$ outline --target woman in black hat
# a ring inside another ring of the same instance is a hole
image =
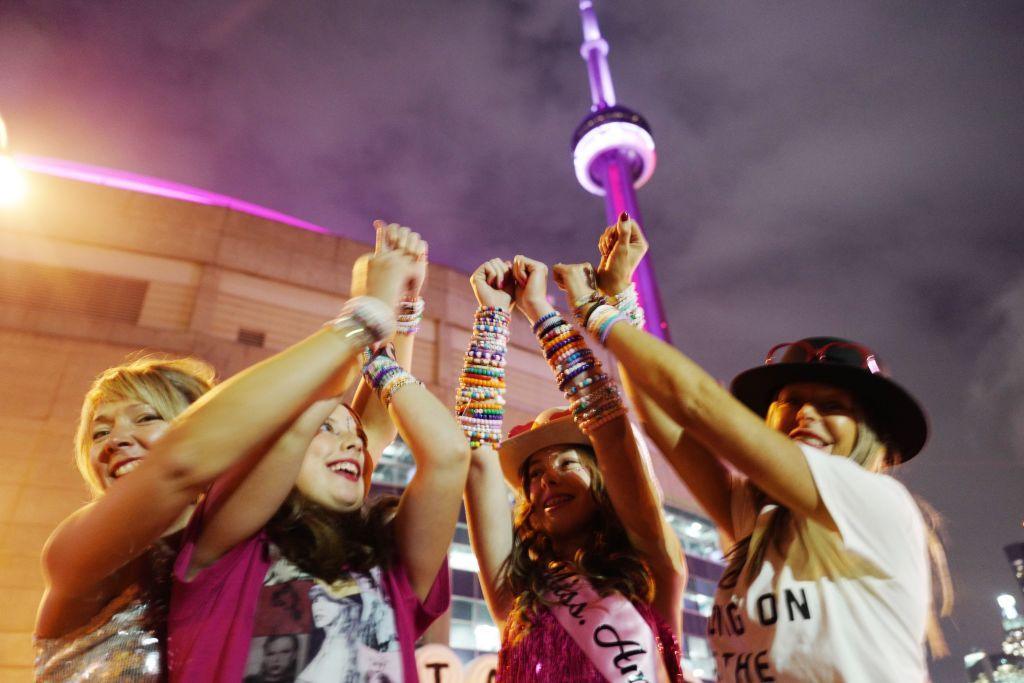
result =
[[[717,592],[708,630],[722,681],[927,681],[924,647],[926,634],[935,654],[944,646],[931,609],[929,554],[943,577],[944,600],[949,597],[941,549],[911,494],[885,471],[919,453],[928,429],[923,411],[909,394],[886,376],[876,355],[863,345],[824,336],[774,346],[762,366],[738,375],[730,392],[678,350],[627,324],[594,288],[590,264],[555,267],[556,278],[590,331],[601,338],[618,361],[647,430],[724,535],[735,542]],[[647,247],[637,225],[624,216],[601,237],[602,262],[595,278],[605,293],[620,292]]]

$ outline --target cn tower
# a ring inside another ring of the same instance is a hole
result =
[[[601,35],[592,0],[579,0],[579,8],[583,32],[581,55],[586,62],[592,103],[590,114],[579,124],[573,135],[573,161],[578,182],[589,192],[605,198],[607,223],[614,223],[621,212],[626,211],[639,224],[643,226],[635,191],[652,176],[656,163],[655,145],[646,120],[638,113],[617,103],[607,59],[609,47]],[[666,341],[671,341],[649,253],[637,268],[634,279],[640,302],[646,313],[646,331]]]

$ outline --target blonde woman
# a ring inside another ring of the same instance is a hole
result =
[[[918,454],[927,437],[926,417],[915,399],[886,375],[876,354],[862,345],[832,337],[809,338],[772,347],[763,365],[738,375],[730,393],[691,360],[672,347],[626,324],[604,295],[594,291],[589,264],[557,267],[570,300],[593,333],[600,335],[623,368],[648,431],[721,531],[735,542],[728,567],[718,586],[708,632],[717,660],[720,681],[927,681],[925,639],[941,652],[941,637],[932,615],[930,553],[941,577],[945,575],[943,556],[917,504],[906,488],[886,472]],[[606,293],[627,288],[629,274],[647,247],[637,225],[624,216],[602,237],[602,262],[596,278]]]
[[[42,556],[46,587],[35,625],[37,653],[36,672],[38,680],[162,680],[165,670],[163,659],[164,585],[176,547],[164,541],[183,528],[193,503],[214,478],[241,460],[258,458],[289,441],[291,432],[334,408],[328,400],[316,401],[339,392],[351,378],[359,353],[368,343],[388,337],[394,328],[394,306],[415,269],[415,255],[393,250],[370,259],[365,278],[365,296],[348,301],[340,316],[301,342],[211,389],[213,372],[207,365],[191,360],[145,360],[110,369],[98,378],[85,400],[76,444],[78,465],[95,492],[94,500],[62,522],[49,538]]]

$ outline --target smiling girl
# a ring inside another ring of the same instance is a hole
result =
[[[77,464],[93,490],[94,500],[62,522],[49,538],[42,556],[46,586],[35,624],[37,680],[72,681],[162,680],[165,674],[164,649],[166,590],[178,533],[183,527],[197,498],[218,475],[235,465],[284,447],[294,439],[293,421],[299,413],[322,409],[321,405],[306,410],[313,400],[339,391],[364,346],[388,337],[394,328],[394,306],[411,270],[412,257],[397,254],[376,259],[366,277],[365,296],[348,301],[340,316],[306,339],[211,389],[213,372],[206,364],[191,360],[143,360],[110,369],[97,379],[85,400],[76,441]]]
[[[413,647],[420,633],[447,608],[450,595],[446,558],[456,523],[470,455],[461,431],[444,406],[396,362],[387,345],[363,357],[363,375],[389,413],[416,463],[415,473],[400,497],[368,498],[374,464],[360,420],[354,411],[336,399],[309,408],[269,454],[257,460],[243,462],[218,480],[194,516],[174,569],[175,580],[169,623],[169,660],[172,681],[235,681],[256,670],[266,639],[290,633],[300,641],[299,681],[360,681],[374,672],[384,672],[394,680],[417,681]],[[416,252],[420,236],[410,232],[399,239],[398,250]]]
[[[480,306],[459,389],[458,413],[474,448],[465,498],[471,541],[479,562],[482,587],[491,615],[503,634],[498,667],[498,681],[579,682],[681,680],[679,643],[682,597],[686,576],[681,547],[662,513],[660,494],[641,445],[637,441],[616,388],[576,331],[546,302],[547,268],[542,263],[518,256],[513,263],[491,260],[476,270],[471,281]],[[530,424],[515,428],[501,441],[505,353],[512,292],[538,337],[572,408],[546,410]],[[508,485],[517,493],[514,514],[508,509]]]

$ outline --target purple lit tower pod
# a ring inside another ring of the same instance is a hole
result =
[[[577,179],[588,192],[605,198],[606,216],[609,223],[615,223],[620,212],[625,211],[639,224],[643,225],[635,193],[652,175],[656,164],[655,146],[646,120],[636,112],[617,104],[607,60],[608,44],[601,35],[592,0],[580,0],[579,5],[584,38],[580,54],[586,62],[592,101],[591,113],[580,123],[573,135],[573,158]],[[640,302],[646,313],[646,331],[670,343],[670,337],[649,253],[640,264],[634,276]]]

